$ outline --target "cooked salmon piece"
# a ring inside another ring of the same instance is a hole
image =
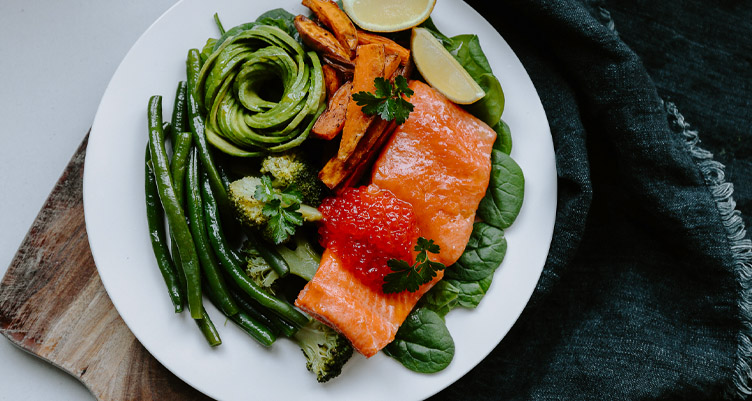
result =
[[[477,206],[484,195],[489,181],[491,167],[490,154],[496,135],[492,129],[427,85],[418,81],[411,81],[410,86],[415,93],[409,100],[415,106],[406,123],[397,127],[375,163],[372,174],[372,185],[391,191],[396,197],[411,204],[414,210],[420,236],[433,240],[442,249],[438,255],[428,254],[431,259],[449,266],[457,260],[464,250],[470,236]],[[393,340],[399,327],[422,295],[444,276],[442,270],[434,280],[412,293],[406,291],[396,294],[386,294],[361,282],[333,251],[327,249],[324,253],[317,273],[299,294],[295,304],[302,309],[345,335],[359,352],[367,357],[372,356]]]
[[[329,249],[325,249],[319,268],[313,279],[306,285],[294,304],[345,335],[350,341],[355,349],[366,357],[371,357],[393,340],[400,325],[406,318],[417,301],[431,287],[425,284],[416,292],[412,293],[405,291],[394,294],[386,294],[360,282],[350,270],[344,267],[340,258]]]
[[[415,106],[406,123],[396,128],[373,167],[371,183],[381,188],[389,190],[398,198],[409,203],[413,206],[421,236],[433,240],[441,249],[435,260],[448,266],[454,263],[463,252],[471,234],[476,210],[487,189],[491,168],[490,155],[496,136],[495,131],[486,124],[447,99],[437,91],[421,81],[412,81],[409,86],[416,93],[408,99]]]

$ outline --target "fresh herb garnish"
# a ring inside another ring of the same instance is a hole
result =
[[[297,226],[302,226],[304,220],[302,214],[298,211],[302,202],[302,193],[293,185],[289,186],[283,191],[273,187],[271,179],[265,175],[261,177],[261,184],[256,187],[254,197],[258,200],[265,203],[262,212],[265,216],[269,217],[268,225],[275,243],[279,244],[294,234]]]
[[[393,83],[382,77],[377,77],[374,81],[375,88],[375,93],[363,91],[358,92],[352,95],[352,99],[356,102],[357,105],[362,106],[362,111],[368,115],[374,115],[378,114],[382,119],[389,121],[393,120],[398,124],[404,123],[413,109],[413,105],[402,96],[410,97],[414,94],[413,90],[409,88],[407,80],[404,76],[398,75]]]
[[[437,275],[437,271],[445,269],[445,267],[442,263],[430,261],[427,257],[427,252],[438,254],[441,248],[431,240],[419,236],[414,249],[419,252],[416,258],[415,264],[411,266],[407,261],[396,259],[388,259],[387,264],[393,272],[388,274],[384,278],[384,282],[382,289],[384,293],[397,293],[406,290],[410,292],[415,292],[424,284],[428,283]]]

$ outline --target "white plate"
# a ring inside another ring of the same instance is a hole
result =
[[[432,15],[435,23],[445,34],[478,33],[483,48],[506,93],[506,108],[503,117],[512,129],[514,145],[512,155],[526,175],[525,201],[516,223],[507,231],[508,253],[486,297],[475,311],[454,310],[447,315],[447,324],[456,344],[456,355],[448,369],[434,375],[415,374],[381,353],[368,360],[356,354],[339,378],[322,385],[307,371],[301,350],[291,341],[282,338],[269,349],[264,349],[211,306],[206,306],[219,330],[224,344],[212,350],[186,312],[175,316],[156,265],[147,233],[143,190],[144,152],[147,134],[146,109],[150,95],[163,95],[165,117],[171,115],[176,84],[185,78],[185,60],[188,48],[201,48],[208,37],[218,36],[212,15],[217,11],[226,28],[252,20],[271,7],[282,7],[295,14],[308,12],[298,1],[280,0],[270,7],[270,2],[229,0],[214,1],[184,0],[172,7],[147,30],[128,53],[114,75],[102,99],[91,132],[86,156],[83,194],[88,235],[94,259],[105,288],[126,324],[150,353],[178,377],[209,396],[219,400],[256,399],[289,399],[300,396],[307,400],[422,399],[431,396],[460,378],[479,362],[500,342],[523,310],[538,281],[551,241],[556,205],[556,174],[553,148],[547,120],[536,91],[519,60],[495,29],[468,5],[458,0],[439,0]]]

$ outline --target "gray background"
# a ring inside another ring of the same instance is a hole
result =
[[[134,0],[125,2],[109,0],[40,1],[2,0],[0,4],[0,76],[0,189],[0,276],[4,275],[17,249],[52,188],[91,125],[101,97],[118,64],[143,31],[176,1],[172,0]],[[0,341],[0,400],[88,400],[93,399],[83,385],[67,374],[18,349],[3,337]]]

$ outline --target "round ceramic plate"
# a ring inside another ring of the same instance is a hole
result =
[[[210,349],[188,313],[174,314],[151,250],[145,216],[143,168],[147,132],[146,109],[150,95],[163,95],[165,117],[171,114],[176,85],[185,78],[185,59],[189,48],[201,48],[209,37],[219,36],[212,17],[216,11],[227,28],[253,20],[271,7],[270,2],[227,0],[212,1],[186,0],[177,3],[153,24],[134,45],[116,71],[102,99],[90,135],[86,158],[83,190],[86,222],[92,253],[105,288],[126,324],[150,353],[178,377],[205,394],[219,400],[258,399],[291,399],[298,396],[307,400],[424,399],[456,381],[488,355],[513,325],[531,296],[544,265],[552,236],[556,205],[556,174],[553,148],[547,120],[536,91],[519,60],[503,39],[484,18],[460,0],[439,0],[432,16],[437,27],[449,36],[466,33],[476,34],[506,94],[506,109],[503,115],[513,134],[513,156],[526,176],[525,200],[519,218],[507,232],[508,252],[486,296],[476,310],[454,309],[445,318],[456,345],[455,358],[447,369],[431,375],[413,373],[382,353],[368,359],[355,354],[337,379],[322,385],[306,370],[304,355],[292,341],[280,339],[269,349],[260,346],[210,305],[206,307],[218,328],[224,344]],[[299,1],[280,0],[272,4],[295,14],[309,14]]]

